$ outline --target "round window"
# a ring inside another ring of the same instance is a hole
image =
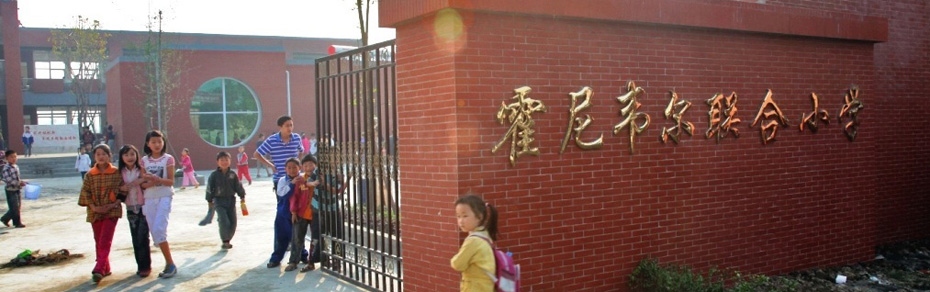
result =
[[[193,127],[200,137],[210,144],[221,147],[233,147],[243,144],[251,138],[258,129],[261,111],[259,103],[255,94],[247,85],[237,80],[229,78],[216,78],[206,82],[199,87],[191,102],[191,119]]]

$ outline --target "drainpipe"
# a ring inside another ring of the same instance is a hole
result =
[[[288,70],[286,70],[286,76],[287,96],[287,102],[288,116],[291,116],[291,92],[290,79],[290,75]]]

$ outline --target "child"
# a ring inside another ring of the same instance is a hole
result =
[[[173,188],[175,165],[174,157],[166,153],[164,148],[167,143],[166,137],[158,129],[147,133],[143,150],[148,155],[141,159],[140,164],[146,172],[142,175],[145,180],[141,185],[144,190],[144,198],[143,213],[146,218],[153,241],[161,250],[166,262],[166,266],[162,273],[158,273],[160,278],[172,278],[177,272],[177,268],[173,262],[167,237],[168,218],[174,193]]]
[[[452,268],[462,273],[462,280],[460,286],[460,291],[494,291],[494,283],[488,275],[497,269],[493,250],[486,240],[492,242],[497,239],[497,211],[493,206],[485,202],[479,197],[475,195],[468,195],[458,199],[455,203],[455,209],[458,225],[462,231],[469,233],[459,251],[451,260]]]
[[[11,225],[9,223],[11,219],[16,228],[22,228],[27,227],[22,224],[20,215],[21,201],[21,188],[27,184],[20,179],[20,172],[16,163],[18,159],[16,151],[12,150],[8,150],[4,152],[7,163],[2,166],[2,179],[6,185],[5,189],[8,206],[8,211],[0,219],[7,228]]]
[[[193,184],[195,187],[195,189],[199,187],[199,183],[196,179],[196,175],[195,175],[188,149],[184,148],[182,152],[181,166],[183,167],[183,180],[181,190],[186,189],[186,186]]]
[[[313,217],[313,206],[311,205],[315,188],[321,184],[315,172],[317,162],[312,155],[308,154],[300,161],[304,172],[292,180],[290,187],[292,194],[289,200],[291,218],[291,222],[293,226],[290,258],[285,271],[292,271],[296,269],[299,259],[300,253],[304,248],[304,244],[308,225]],[[306,266],[300,270],[301,273],[316,269],[313,262],[308,262]],[[309,248],[312,252],[313,247]]]
[[[90,170],[91,164],[91,160],[89,156],[85,151],[85,147],[79,147],[79,154],[76,159],[75,168],[81,173],[82,181],[85,177],[85,174]]]
[[[32,153],[32,146],[35,140],[33,135],[30,131],[30,127],[26,125],[24,133],[22,136],[22,141],[25,146],[25,157],[30,157]]]
[[[245,152],[245,146],[239,146],[238,149],[239,152],[237,156],[237,165],[238,179],[240,182],[243,176],[247,179],[250,185],[252,184],[252,180],[249,171],[248,156]]]
[[[112,154],[108,146],[104,144],[100,144],[93,149],[95,164],[82,185],[78,205],[86,207],[86,221],[91,223],[96,247],[96,264],[92,271],[92,280],[97,283],[110,274],[109,256],[115,229],[122,212],[120,203],[117,195],[123,182],[120,172],[110,163]]]
[[[274,268],[280,266],[280,261],[283,260],[284,254],[287,250],[292,238],[293,224],[291,223],[290,202],[290,198],[293,194],[291,180],[295,179],[299,174],[299,167],[300,163],[297,159],[292,157],[287,159],[284,164],[285,176],[281,177],[277,184],[277,207],[276,216],[274,224],[274,249],[266,268]],[[301,250],[301,261],[306,261],[308,254],[306,250]]]
[[[263,171],[266,175],[266,176],[271,177],[270,171],[268,167],[257,158],[257,155],[253,155],[252,159],[257,161],[257,177],[260,178]],[[264,142],[265,138],[264,134],[260,133],[255,142],[256,149],[260,148],[261,146]]]
[[[137,275],[140,277],[147,277],[151,272],[151,261],[149,241],[149,230],[146,218],[142,211],[145,200],[144,198],[143,191],[140,186],[145,180],[142,176],[143,171],[139,163],[139,152],[133,145],[125,145],[118,152],[119,160],[118,166],[123,182],[123,186],[119,189],[124,195],[124,202],[126,205],[126,214],[130,229],[134,252],[137,265]]]
[[[235,195],[238,194],[242,203],[244,200],[245,192],[235,172],[230,169],[230,153],[222,151],[217,154],[217,160],[218,168],[210,174],[207,184],[206,195],[206,199],[210,209],[214,209],[218,218],[220,237],[222,242],[221,249],[227,249],[233,248],[230,242],[236,231],[237,223]]]

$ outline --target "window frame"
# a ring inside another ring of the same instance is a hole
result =
[[[244,145],[257,133],[260,127],[262,119],[262,106],[258,94],[246,83],[238,79],[230,77],[215,77],[200,84],[197,88],[189,106],[189,113],[191,117],[192,127],[194,120],[193,116],[216,115],[222,116],[222,138],[223,144],[226,144],[229,139],[229,115],[244,114],[242,115],[252,114],[256,114],[256,122],[251,132],[240,143],[236,144],[226,145],[217,145],[200,134],[200,125],[196,125],[197,132],[197,136],[210,145],[222,148],[233,148]],[[252,111],[228,111],[226,84],[227,80],[237,82],[243,86],[251,94],[256,110]],[[193,105],[201,88],[215,80],[219,80],[221,84],[220,89],[221,107],[221,111],[193,111]]]

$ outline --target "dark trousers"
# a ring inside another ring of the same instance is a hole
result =
[[[369,197],[368,194],[368,184],[369,180],[367,178],[363,178],[359,180],[357,191],[357,195],[358,199],[357,203],[362,206],[367,206]]]
[[[0,219],[1,222],[8,223],[11,219],[14,226],[18,226],[22,225],[20,214],[21,202],[21,190],[15,190],[17,191],[6,190],[6,197],[8,205],[8,211]]]
[[[300,256],[304,251],[304,247],[305,239],[307,232],[308,225],[311,221],[298,216],[297,220],[293,224],[291,248],[291,252],[288,264],[297,264],[300,260]]]
[[[237,227],[237,220],[235,204],[236,200],[234,196],[230,197],[218,197],[214,199],[215,209],[218,225],[221,240],[225,243],[229,242],[235,234]]]
[[[291,243],[293,231],[293,225],[291,222],[291,215],[289,211],[289,206],[288,202],[289,196],[285,197],[278,197],[279,202],[278,203],[277,212],[274,224],[274,249],[269,261],[271,263],[280,263],[283,259],[285,254],[288,250],[289,244]],[[301,261],[306,261],[308,257],[308,253],[305,249],[301,251]]]
[[[151,248],[149,242],[149,231],[148,224],[144,215],[141,210],[141,206],[139,206],[139,210],[134,212],[130,207],[127,207],[127,219],[129,223],[130,230],[135,258],[137,265],[137,271],[151,270]]]
[[[83,181],[83,179],[84,179],[87,172],[86,171],[81,171],[80,173]]]
[[[342,218],[336,211],[327,211],[322,213],[326,221],[321,223],[321,221],[319,217],[321,212],[314,212],[313,220],[310,227],[315,243],[312,258],[313,262],[321,262],[321,260],[328,260],[328,257],[323,257],[321,250],[324,246],[325,242],[322,238],[322,233],[324,232],[333,238],[333,247],[331,247],[330,252],[344,258],[344,248],[335,248],[335,246],[342,246],[335,240],[344,240],[344,227]]]
[[[25,144],[25,151],[24,155],[27,157],[31,156],[32,152],[32,144]]]

